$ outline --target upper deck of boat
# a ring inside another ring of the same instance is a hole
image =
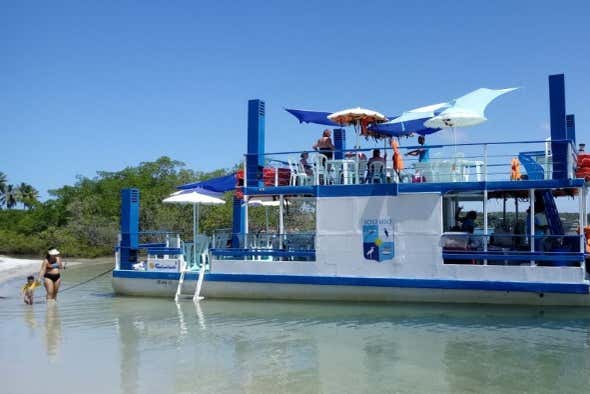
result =
[[[392,195],[407,193],[434,192],[441,193],[467,191],[509,191],[537,189],[566,189],[584,186],[584,180],[576,177],[577,150],[570,140],[554,141],[546,140],[524,141],[499,142],[420,146],[401,146],[397,153],[403,160],[402,166],[392,160],[394,153],[390,148],[363,149],[335,151],[327,154],[314,151],[299,151],[272,153],[261,155],[245,155],[244,164],[248,169],[246,179],[242,178],[244,195],[276,195],[345,196]],[[426,160],[407,153],[421,149],[429,152]],[[380,159],[372,159],[378,149]],[[246,165],[255,161],[258,165]],[[560,149],[560,154],[553,154]]]

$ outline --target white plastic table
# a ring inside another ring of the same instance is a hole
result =
[[[342,178],[342,184],[353,184],[355,179],[357,178],[356,174],[354,173],[356,168],[356,164],[355,160],[351,159],[334,159],[330,160],[327,160],[328,167],[331,167],[335,174],[335,183],[339,185]]]

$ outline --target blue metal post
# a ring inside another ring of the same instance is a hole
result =
[[[575,129],[575,115],[573,114],[568,114],[570,115],[566,115],[566,126],[567,138],[572,141],[573,141],[574,147],[576,142]]]
[[[264,167],[265,141],[265,102],[258,99],[248,100],[248,134],[246,167],[246,177],[248,187],[257,186],[262,186],[262,168]]]
[[[345,129],[339,128],[341,129],[334,129],[334,144],[336,149],[334,155],[335,155],[335,159],[340,160],[344,158],[343,150],[346,150],[346,136]]]
[[[134,188],[121,189],[121,204],[120,227],[121,238],[120,245],[120,269],[128,270],[132,269],[132,265],[137,262],[137,253],[139,242],[139,190]]]
[[[234,197],[233,200],[233,208],[232,215],[233,213],[232,231],[231,248],[240,248],[240,237],[244,232],[244,216],[243,199]],[[220,245],[217,247],[225,248],[230,245]]]
[[[568,143],[554,141],[567,140],[566,120],[565,87],[564,78],[563,74],[549,75],[550,122],[551,130],[551,147],[553,166],[553,179],[566,179],[567,175]]]

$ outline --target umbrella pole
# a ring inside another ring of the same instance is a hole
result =
[[[356,178],[358,179],[355,179],[356,183],[359,184],[361,183],[359,179],[359,153],[358,149],[361,149],[360,148],[360,131],[356,129],[359,127],[360,121],[357,121],[357,127],[355,127],[356,141],[355,149],[356,148],[357,150],[353,153],[355,153],[355,164]]]
[[[193,265],[196,266],[197,262],[196,252],[197,242],[198,220],[198,209],[199,205],[197,204],[193,204]]]
[[[284,248],[283,247],[284,231],[284,212],[283,210],[284,196],[282,193],[279,198],[280,203],[279,208],[279,231],[280,249]]]

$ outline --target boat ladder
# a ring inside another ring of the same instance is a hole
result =
[[[205,298],[199,295],[200,294],[204,277],[205,269],[205,263],[201,263],[201,265],[194,293],[192,298],[195,303]],[[178,301],[180,297],[182,292],[182,288],[186,273],[190,271],[185,266],[182,270],[180,276],[177,289],[175,295],[175,301]]]

